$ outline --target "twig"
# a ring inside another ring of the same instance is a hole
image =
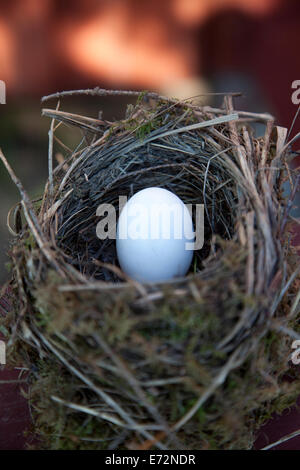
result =
[[[45,337],[40,331],[36,331],[38,335],[47,348],[51,350],[68,369],[77,377],[99,396],[117,413],[131,426],[137,426],[137,424],[123,408],[112,398],[103,390],[95,385],[90,379],[83,374],[76,368],[69,363]],[[148,439],[154,439],[146,430],[141,429],[138,431]],[[161,449],[165,450],[167,448],[158,442],[157,446]]]
[[[177,431],[188,422],[207,400],[213,395],[217,388],[223,384],[231,370],[232,370],[241,364],[243,361],[242,355],[240,354],[243,348],[244,347],[240,346],[234,351],[225,365],[214,379],[211,384],[199,398],[196,402],[190,409],[176,424],[171,427],[171,430]]]
[[[293,206],[293,202],[297,193],[299,185],[300,185],[300,174],[298,174],[295,182],[294,187],[290,195],[287,203],[285,207],[284,215],[281,226],[280,230],[280,234],[281,236],[283,232],[286,225],[289,213]]]
[[[23,383],[27,383],[29,382],[25,379],[20,379],[18,380],[0,380],[0,385],[5,384],[12,384]]]
[[[138,381],[131,372],[127,364],[119,357],[114,353],[110,347],[98,333],[98,335],[94,334],[93,336],[97,343],[99,344],[106,354],[110,356],[112,360],[118,368],[119,373],[128,383],[132,388],[136,394],[140,402],[148,411],[152,416],[160,425],[161,429],[165,431],[166,433],[171,439],[176,441],[176,445],[182,448],[182,444],[178,443],[178,440],[173,436],[170,428],[156,408],[148,399],[145,393],[141,387]]]
[[[77,403],[68,402],[56,396],[51,395],[51,399],[55,402],[61,404],[72,409],[101,419],[109,422],[126,429],[137,431],[159,430],[162,428],[160,425],[154,424],[140,424],[130,425],[124,422],[112,415],[108,413],[104,413],[90,408],[86,406],[75,404]]]
[[[50,128],[48,134],[49,139],[48,150],[48,163],[49,183],[49,194],[52,199],[53,195],[53,146],[53,135],[54,130],[55,118],[52,118]],[[56,111],[58,110],[59,106],[59,101],[57,104]]]
[[[134,97],[145,96],[158,100],[162,100],[170,102],[176,102],[181,105],[181,101],[179,100],[172,99],[168,97],[160,95],[154,92],[143,91],[115,90],[111,90],[103,89],[96,87],[93,89],[71,90],[59,92],[42,97],[41,102],[47,101],[51,99],[77,95],[103,96],[125,96]],[[223,96],[226,95],[236,96],[240,96],[242,94],[239,92],[228,92],[224,93],[207,93],[196,95],[195,97],[201,96],[214,95],[214,96],[219,95]],[[188,98],[184,101],[191,99],[192,98]]]
[[[270,119],[274,119],[274,118],[271,114],[267,113],[257,113],[245,111],[238,111],[239,116],[243,116],[252,118],[257,121],[269,121]],[[215,114],[227,114],[227,113],[226,109],[216,108],[215,108],[208,106],[204,106],[203,108],[203,112],[209,112]],[[226,93],[226,96],[235,96],[233,95],[227,95]],[[194,114],[198,114],[197,112]]]
[[[57,111],[52,109],[42,109],[42,116],[46,116],[59,121],[76,126],[82,127],[84,129],[94,132],[98,132],[102,129],[100,126],[104,124],[104,122],[93,118],[90,118],[75,114],[65,112],[61,111]],[[93,124],[89,124],[89,122]]]
[[[298,430],[294,432],[281,438],[278,440],[266,446],[259,450],[268,450],[275,447],[276,446],[288,441],[298,436],[300,436],[300,430]]]
[[[42,232],[31,202],[23,186],[8,163],[0,147],[0,157],[13,181],[19,190],[22,197],[21,203],[23,208],[25,217],[30,228],[34,236],[37,243],[47,259],[57,270],[64,278],[65,276],[63,271],[56,261],[43,238]]]
[[[186,132],[193,130],[201,129],[206,127],[213,126],[227,122],[233,121],[238,119],[238,117],[239,117],[237,113],[233,113],[227,115],[223,117],[218,117],[210,120],[204,121],[179,128],[156,135],[156,136],[145,139],[145,142],[151,142],[155,140],[163,138],[167,136],[174,135],[179,133]]]
[[[284,334],[287,335],[293,339],[298,340],[300,340],[300,336],[298,333],[291,329],[282,325],[275,323],[274,322],[271,326],[272,329],[276,331]]]
[[[300,110],[300,106],[299,105],[295,114],[290,127],[287,135],[287,139],[288,139],[293,129],[295,123],[299,114]]]

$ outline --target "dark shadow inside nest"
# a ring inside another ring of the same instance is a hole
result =
[[[203,270],[203,261],[210,255],[212,235],[216,234],[225,239],[231,238],[234,228],[234,209],[236,202],[236,185],[229,173],[211,153],[211,149],[203,150],[197,140],[197,152],[191,150],[191,155],[176,150],[159,152],[150,145],[140,148],[138,153],[123,155],[119,155],[119,160],[107,158],[106,148],[97,149],[87,153],[84,164],[71,176],[67,189],[72,189],[72,194],[59,212],[58,245],[70,258],[70,263],[83,274],[89,278],[110,282],[119,282],[123,280],[111,269],[101,266],[97,262],[118,266],[115,239],[99,240],[96,234],[96,226],[100,219],[96,214],[97,207],[103,203],[109,203],[114,205],[118,217],[119,196],[125,196],[129,199],[134,194],[142,189],[155,186],[164,188],[174,193],[186,204],[204,204],[204,244],[202,249],[194,252],[193,260],[188,274]],[[195,227],[195,216],[193,212],[193,221]]]

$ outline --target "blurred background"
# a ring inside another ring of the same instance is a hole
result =
[[[41,116],[40,98],[55,91],[95,87],[121,89],[147,89],[175,97],[184,98],[208,92],[241,91],[244,95],[236,100],[236,108],[254,111],[267,111],[275,116],[278,124],[289,128],[298,107],[291,101],[293,80],[300,80],[300,0],[40,0],[0,0],[0,79],[6,83],[6,104],[0,104],[0,146],[31,196],[35,197],[42,191],[47,175],[48,131],[50,122]],[[62,100],[61,109],[97,117],[100,109],[106,119],[123,117],[126,102],[118,98],[75,97]],[[11,206],[19,200],[19,195],[0,163],[0,283],[6,279],[5,260],[9,234],[6,226],[6,215]],[[200,98],[203,103],[220,105],[220,97]],[[71,134],[66,137],[68,145],[75,145],[75,138]],[[300,120],[296,121],[291,137],[300,130]],[[51,101],[45,107],[54,107],[57,102]]]

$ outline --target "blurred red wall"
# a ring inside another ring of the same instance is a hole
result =
[[[292,81],[299,78],[300,55],[297,50],[300,37],[300,2],[296,0],[163,0],[144,1],[140,0],[66,0],[62,2],[58,0],[0,0],[0,79],[6,80],[8,96],[39,96],[58,90],[99,85],[110,87],[164,89],[179,81],[195,77],[202,78],[225,71],[248,74],[253,77],[283,125],[288,126],[295,111],[290,99]]]

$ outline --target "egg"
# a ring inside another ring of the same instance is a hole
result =
[[[121,211],[117,225],[116,240],[117,257],[122,270],[131,278],[140,282],[155,282],[164,281],[183,276],[188,272],[193,256],[193,241],[195,237],[192,219],[189,211],[180,198],[169,190],[157,187],[150,187],[139,191],[128,200]]]

